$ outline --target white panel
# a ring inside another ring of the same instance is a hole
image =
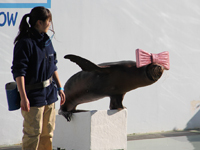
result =
[[[170,0],[166,1],[156,0],[145,0],[141,1],[135,0],[61,0],[51,0],[51,10],[53,17],[54,29],[56,33],[53,42],[58,58],[58,70],[63,87],[69,77],[81,70],[76,64],[62,58],[67,54],[74,54],[79,55],[88,59],[96,64],[106,62],[126,60],[131,60],[135,61],[135,49],[140,48],[151,53],[158,53],[164,51],[169,51],[171,67],[169,71],[165,71],[160,80],[156,83],[150,86],[137,89],[126,94],[123,102],[129,112],[127,133],[134,133],[156,132],[181,129],[196,128],[200,127],[199,121],[200,115],[199,111],[200,97],[199,91],[200,87],[200,79],[199,81],[200,71],[199,69],[200,63],[199,59],[200,53],[199,49],[200,45],[200,32],[199,28],[200,24],[200,0],[189,1],[185,0]],[[0,52],[0,74],[1,92],[0,111],[1,129],[0,133],[4,138],[0,141],[0,145],[17,143],[21,141],[22,131],[22,118],[20,112],[8,112],[4,86],[6,82],[13,81],[10,67],[12,63],[13,41],[17,34],[20,21],[24,14],[29,13],[31,9],[25,8],[0,8],[0,15]],[[109,108],[109,98],[105,98],[95,102],[83,104],[78,106],[79,109],[96,110],[104,110]],[[8,14],[10,19],[13,13],[13,20],[17,12],[18,14],[14,25],[12,20],[8,25]],[[0,0],[2,3],[11,2],[7,0]],[[56,108],[59,109],[59,102],[56,102]],[[13,124],[17,119],[18,123]],[[17,133],[14,137],[12,133]],[[13,131],[10,133],[4,131],[6,131]]]

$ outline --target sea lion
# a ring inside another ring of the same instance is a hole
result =
[[[116,62],[104,63],[97,65],[84,58],[74,55],[67,55],[63,58],[69,59],[79,65],[82,70],[71,77],[69,79],[66,83],[64,87],[64,92],[66,96],[66,102],[60,107],[59,114],[64,115],[67,120],[70,121],[72,113],[79,111],[76,109],[77,105],[84,103],[95,101],[102,98],[106,97],[110,97],[110,109],[123,109],[124,107],[122,104],[123,98],[126,93],[137,88],[146,86],[150,85],[154,83],[161,77],[164,70],[162,66],[152,63],[139,68],[136,67],[136,61],[122,61]]]

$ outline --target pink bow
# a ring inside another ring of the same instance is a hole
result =
[[[167,51],[162,52],[158,54],[152,54],[140,49],[137,49],[136,52],[136,67],[138,68],[152,63],[157,64],[162,66],[167,70],[171,69],[170,68],[169,57],[169,52]]]

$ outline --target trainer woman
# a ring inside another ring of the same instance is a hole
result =
[[[56,57],[56,53],[52,45],[51,40],[47,34],[46,34],[52,22],[52,16],[50,11],[44,7],[34,7],[29,14],[25,14],[22,19],[19,28],[19,32],[17,36],[14,41],[14,49],[12,71],[14,79],[16,80],[21,99],[21,109],[22,115],[24,119],[23,125],[23,129],[22,150],[52,150],[52,141],[53,133],[55,125],[55,103],[57,100],[57,89],[61,99],[61,106],[65,101],[65,95],[62,89],[57,70],[56,64],[57,62]]]

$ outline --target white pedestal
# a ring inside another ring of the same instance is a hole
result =
[[[61,148],[67,150],[113,150],[120,149],[127,150],[127,111],[128,110],[124,109],[120,111],[116,110],[109,110],[91,111],[78,113],[74,113],[71,122],[67,122],[67,121],[63,116],[59,115],[56,116],[56,125],[54,133],[53,141],[53,145],[54,149],[57,148]]]

